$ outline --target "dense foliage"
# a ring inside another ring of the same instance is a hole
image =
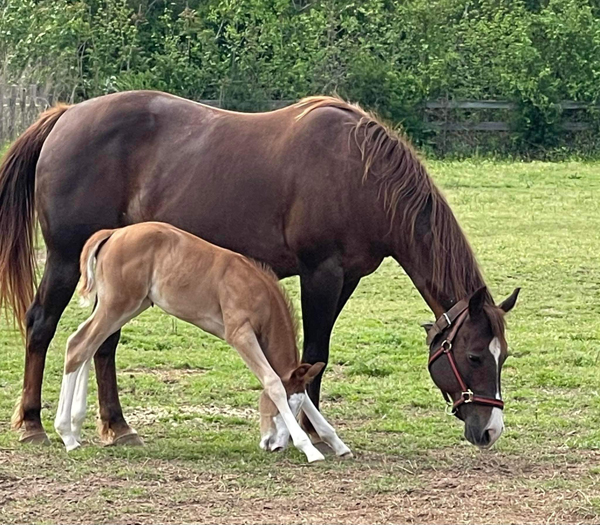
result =
[[[600,4],[597,0],[370,0],[359,1],[253,0],[0,0],[0,64],[6,81],[52,84],[62,95],[76,100],[123,89],[156,88],[194,99],[220,99],[230,107],[242,102],[259,108],[263,100],[292,99],[311,94],[336,92],[375,110],[393,122],[402,122],[414,137],[426,140],[419,108],[423,101],[440,98],[457,99],[506,99],[516,102],[519,108],[513,121],[513,141],[522,145],[555,146],[560,133],[561,109],[557,103],[564,99],[596,103],[600,98]],[[592,109],[585,116],[597,123]]]

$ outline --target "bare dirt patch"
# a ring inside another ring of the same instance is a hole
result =
[[[117,475],[103,475],[101,470],[66,477],[47,473],[43,459],[31,470],[3,476],[4,467],[20,459],[20,453],[5,451],[0,454],[0,521],[8,523],[49,521],[63,523],[85,522],[104,523],[181,523],[200,522],[223,523],[450,523],[599,523],[600,482],[589,470],[599,463],[600,453],[582,453],[580,460],[573,462],[566,456],[557,455],[554,461],[527,460],[498,454],[457,463],[445,452],[428,464],[442,463],[442,468],[420,467],[418,461],[390,461],[390,457],[366,456],[357,461],[344,462],[326,472],[322,466],[296,466],[282,459],[281,468],[271,475],[269,485],[254,485],[251,473],[203,471],[181,462],[150,460],[130,471],[123,460],[124,473]]]

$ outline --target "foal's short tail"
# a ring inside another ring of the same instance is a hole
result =
[[[96,282],[94,268],[94,262],[97,258],[98,252],[102,246],[115,231],[114,229],[105,229],[97,232],[90,237],[84,246],[80,258],[80,271],[83,280],[79,292],[81,298],[80,305],[87,306],[95,299],[96,293]]]

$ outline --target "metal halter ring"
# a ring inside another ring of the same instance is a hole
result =
[[[446,402],[445,413],[448,416],[455,416],[457,411],[452,402]]]
[[[463,403],[472,403],[473,401],[474,394],[473,393],[469,388],[466,392],[461,392],[461,398]]]
[[[440,348],[442,348],[444,352],[444,353],[448,353],[452,348],[452,343],[446,339],[441,343]]]

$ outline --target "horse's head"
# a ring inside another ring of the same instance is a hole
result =
[[[261,436],[260,447],[265,450],[274,451],[284,449],[289,442],[290,434],[277,407],[264,390],[259,399],[260,424]],[[306,386],[324,369],[326,363],[320,362],[312,365],[304,363],[281,379],[287,395],[288,403],[293,414],[297,418],[304,400]]]
[[[430,348],[429,368],[434,383],[439,387],[447,401],[452,405],[454,414],[465,423],[465,436],[467,440],[481,448],[488,448],[499,438],[504,428],[500,384],[501,370],[507,355],[507,345],[504,335],[504,315],[514,307],[520,289],[517,289],[499,305],[490,304],[488,291],[484,286],[466,300],[459,302],[437,320],[435,324],[426,326]]]

